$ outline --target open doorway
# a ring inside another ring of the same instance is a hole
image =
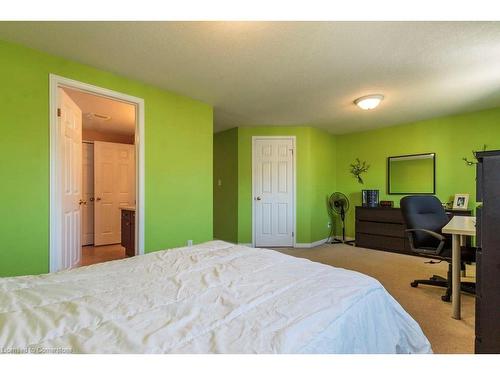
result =
[[[122,226],[122,219],[127,215],[135,217],[136,198],[135,189],[136,170],[135,165],[135,135],[136,121],[135,106],[132,104],[68,88],[62,88],[63,92],[60,101],[72,100],[82,113],[82,197],[80,202],[81,214],[81,256],[80,265],[88,265],[135,255],[135,249],[123,232],[128,231],[126,223]]]
[[[51,217],[50,272],[122,258],[143,253],[143,176],[143,146],[140,141],[143,130],[143,100],[55,76],[51,76],[51,108],[56,116],[51,116]]]

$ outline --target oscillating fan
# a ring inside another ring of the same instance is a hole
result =
[[[335,238],[332,238],[334,234],[334,227],[333,222],[330,236],[332,239],[332,243],[340,243],[353,244],[354,241],[345,241],[345,220],[346,214],[349,209],[349,200],[344,194],[339,192],[334,192],[328,199],[328,206],[331,216],[335,215],[339,216],[342,223],[342,241]]]

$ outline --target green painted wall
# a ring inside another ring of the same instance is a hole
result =
[[[252,136],[296,136],[297,187],[296,228],[297,243],[310,243],[327,237],[329,232],[327,225],[329,220],[326,208],[326,196],[335,190],[335,141],[334,137],[325,131],[307,126],[284,127],[280,126],[260,126],[256,127],[238,127],[238,243],[252,243],[252,237],[252,140]]]
[[[312,183],[310,187],[311,230],[310,241],[304,242],[314,242],[326,238],[331,233],[328,224],[332,219],[328,214],[326,206],[329,195],[336,191],[336,160],[335,162],[337,144],[336,137],[322,130],[311,128],[311,163],[310,163]]]
[[[475,206],[475,168],[466,166],[461,159],[465,156],[471,158],[471,151],[481,149],[483,144],[487,144],[489,149],[500,149],[500,108],[440,118],[363,132],[337,136],[336,159],[337,178],[336,183],[338,190],[345,193],[351,200],[352,207],[361,204],[361,189],[379,189],[382,200],[393,200],[398,207],[402,195],[387,195],[387,173],[386,169],[387,157],[399,155],[436,152],[436,196],[443,202],[450,201],[455,193],[470,193],[469,209]],[[365,185],[359,184],[349,172],[349,165],[358,157],[371,165],[370,169],[363,177]],[[347,235],[354,236],[354,208],[348,213]]]
[[[2,243],[0,250],[0,276],[44,273],[48,271],[49,215],[49,72],[58,75],[143,98],[145,102],[145,175],[146,223],[145,244],[147,252],[182,245],[189,239],[199,242],[211,239],[213,235],[212,220],[212,170],[213,114],[212,107],[203,103],[81,64],[20,46],[0,41],[0,119],[1,129],[0,166],[0,193],[2,210],[0,232]]]
[[[213,203],[214,207],[213,213],[214,233],[214,238],[221,239],[234,243],[238,242],[238,136],[238,129],[235,128],[214,134],[214,174],[213,183],[214,199]]]

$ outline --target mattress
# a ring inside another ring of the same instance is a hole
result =
[[[0,348],[5,352],[59,353],[431,353],[431,346],[417,323],[391,296],[378,281],[363,274],[290,256],[271,250],[250,248],[219,241],[212,241],[198,245],[155,252],[140,256],[44,275],[0,278]]]

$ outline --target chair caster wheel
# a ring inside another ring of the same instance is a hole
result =
[[[411,287],[415,287],[414,288],[418,286],[418,283],[416,282],[412,282],[410,283]]]
[[[444,295],[441,297],[442,301],[446,302],[450,302],[451,301],[451,297],[447,295]]]

